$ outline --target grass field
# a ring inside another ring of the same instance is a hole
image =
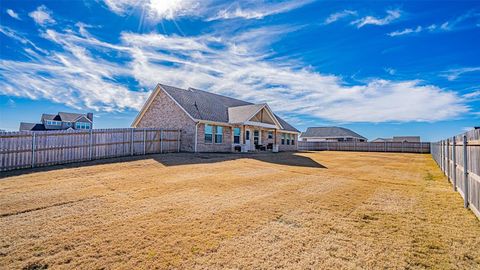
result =
[[[409,154],[336,152],[310,152],[248,155],[228,154],[171,154],[150,156],[146,159],[119,160],[115,163],[91,163],[86,166],[69,166],[4,174],[0,180],[0,269],[49,267],[59,269],[150,269],[154,268],[189,269],[267,269],[277,268],[300,269],[480,269],[480,221],[469,211],[464,209],[461,197],[455,193],[429,155]]]

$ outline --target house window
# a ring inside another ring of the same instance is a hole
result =
[[[273,139],[273,131],[268,131],[268,139]]]
[[[75,124],[75,128],[78,129],[90,129],[91,127],[90,123],[78,122],[76,123]]]
[[[215,143],[219,143],[218,144],[222,143],[223,139],[223,127],[219,126],[215,126]]]
[[[284,145],[285,144],[285,140],[286,134],[284,133],[282,133],[281,138],[281,144]]]
[[[290,145],[290,134],[286,134],[286,144],[289,145]]]
[[[61,122],[59,121],[53,121],[47,120],[47,125],[61,125]]]
[[[66,122],[66,126],[70,127],[72,124],[71,122]]]
[[[213,127],[211,125],[205,124],[205,131],[204,129],[205,138],[204,136],[205,143],[212,143],[213,141]]]
[[[295,139],[296,141],[295,136],[295,135],[292,135],[291,145],[295,145]]]
[[[235,144],[239,144],[240,142],[240,135],[241,129],[239,128],[235,128],[233,129],[234,137],[234,142]]]

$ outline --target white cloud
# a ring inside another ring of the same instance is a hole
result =
[[[480,71],[480,67],[462,67],[464,68],[459,68],[447,70],[448,71],[443,72],[442,76],[447,78],[450,81],[456,80],[459,77],[465,73],[475,72],[479,72]]]
[[[9,16],[15,19],[20,20],[21,20],[21,19],[18,14],[19,13],[17,13],[11,9],[7,9],[6,11]]]
[[[240,18],[247,19],[261,19],[267,16],[287,12],[305,5],[311,2],[311,0],[302,0],[300,1],[290,1],[268,4],[261,4],[255,3],[254,7],[246,8],[242,8],[239,4],[231,5],[226,8],[221,8],[214,16],[207,18],[207,21],[211,21],[215,20]]]
[[[386,34],[392,37],[404,35],[414,33],[418,33],[422,31],[424,29],[420,26],[418,26],[414,29],[410,28],[407,28],[403,30],[399,31],[396,31]]]
[[[388,74],[393,75],[397,74],[396,73],[396,70],[392,68],[385,68],[385,70]]]
[[[480,98],[480,90],[476,90],[478,91],[474,91],[466,94],[463,96],[468,99],[473,99],[473,98],[477,99]]]
[[[337,12],[330,15],[325,19],[324,24],[330,24],[339,20],[346,17],[351,16],[356,16],[357,14],[357,12],[352,10],[342,10],[344,11]]]
[[[8,27],[2,26],[0,24],[0,33],[4,34],[4,35],[13,39],[23,44],[28,45],[29,45],[38,51],[43,53],[46,54],[47,52],[39,47],[34,43],[28,39],[24,37],[19,33]]]
[[[220,4],[212,0],[206,0],[202,1],[196,0],[103,0],[109,9],[118,14],[122,15],[126,15],[132,12],[132,10],[139,9],[146,19],[156,22],[164,19],[173,20],[178,17],[187,16],[199,17],[203,18],[207,21],[222,20],[238,18],[249,19],[261,19],[267,16],[287,12],[311,2],[312,0],[287,1],[270,3],[257,1],[235,1],[224,4]]]
[[[269,50],[268,42],[273,36],[257,34],[271,32],[271,28],[259,29],[234,36],[215,36],[207,34],[198,36],[182,37],[173,35],[122,33],[119,44],[103,42],[91,36],[68,31],[63,33],[51,30],[44,31],[43,37],[62,46],[62,51],[50,52],[50,56],[33,55],[33,62],[0,60],[0,94],[35,99],[44,98],[74,107],[86,107],[94,110],[109,111],[121,111],[127,109],[139,109],[147,97],[151,89],[159,82],[184,87],[194,87],[255,102],[268,102],[274,110],[293,118],[303,115],[331,121],[346,122],[423,121],[435,121],[454,118],[469,110],[464,99],[454,92],[414,80],[397,82],[376,78],[365,84],[346,85],[339,76],[324,74],[305,68],[303,64],[284,58],[276,59]],[[122,78],[131,78],[138,83],[134,91],[122,82]],[[115,63],[108,57],[103,58],[99,51],[109,55],[116,55]],[[286,34],[279,28],[275,28],[276,35]]]
[[[54,24],[55,22],[51,15],[52,13],[46,6],[42,5],[41,5],[36,10],[29,13],[29,16],[38,24],[42,26],[48,25],[50,24]]]
[[[146,18],[154,21],[158,21],[164,19],[173,19],[178,16],[193,15],[202,8],[203,3],[201,1],[189,0],[103,0],[109,9],[118,14],[125,15],[133,9],[141,9],[146,16]],[[205,3],[210,1],[211,0],[206,0]]]
[[[366,25],[377,25],[381,26],[382,25],[386,25],[401,17],[401,13],[398,9],[396,10],[388,10],[386,11],[387,15],[386,16],[382,18],[378,18],[371,16],[367,16],[351,22],[351,24],[357,26],[355,27],[360,28]]]
[[[436,33],[443,32],[455,31],[461,29],[465,29],[474,27],[475,21],[476,18],[480,17],[480,13],[476,13],[471,11],[448,21],[446,21],[439,25],[435,24],[430,24],[432,25],[421,27],[423,26],[418,26],[415,28],[407,28],[403,30],[396,31],[386,34],[392,37],[404,35],[413,33],[428,32]],[[476,26],[478,27],[478,23]]]

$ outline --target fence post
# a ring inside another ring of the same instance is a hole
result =
[[[456,190],[456,179],[457,181],[456,172],[457,171],[456,168],[457,167],[456,160],[456,138],[455,135],[452,139],[452,153],[453,171],[453,188],[455,192]]]
[[[444,171],[444,160],[443,145],[443,141],[444,140],[440,141],[440,167],[442,171],[443,173]]]
[[[464,196],[464,207],[467,208],[468,208],[469,202],[468,196],[469,192],[468,181],[468,164],[467,145],[467,138],[465,134],[463,137],[463,156],[464,166],[463,164],[464,170],[464,192],[463,190]]]
[[[355,140],[353,141],[354,145],[354,151],[356,151],[356,141]]]
[[[32,135],[32,152],[31,167],[34,168],[35,164],[35,150],[36,144],[35,140],[36,140],[35,132],[33,132]]]
[[[92,160],[93,156],[93,129],[90,129],[89,140],[89,160]]]
[[[384,152],[387,152],[387,143],[385,140],[384,145]]]
[[[449,182],[451,181],[450,176],[450,153],[449,149],[450,143],[450,139],[447,138],[446,142],[445,140],[445,155],[447,162],[447,167],[445,168],[445,172],[447,175],[447,179]]]
[[[402,141],[401,145],[402,153],[404,152],[404,142]]]
[[[143,154],[146,155],[146,128],[144,128],[143,131]]]
[[[163,131],[161,128],[160,133],[160,153],[163,153]]]
[[[180,147],[181,135],[181,131],[179,128],[178,132],[177,143],[177,152],[180,152]]]
[[[130,144],[131,156],[135,155],[134,154],[134,128],[131,128],[131,142]]]

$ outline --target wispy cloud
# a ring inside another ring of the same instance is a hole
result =
[[[11,9],[7,9],[6,12],[9,16],[15,19],[20,20],[21,20],[21,19],[18,14],[19,13],[17,13]]]
[[[6,36],[19,42],[22,44],[29,45],[38,51],[46,54],[47,52],[39,47],[34,43],[28,39],[24,37],[19,33],[8,27],[2,26],[0,24],[0,33],[1,33]]]
[[[355,27],[360,28],[366,25],[378,25],[380,26],[389,24],[395,20],[401,17],[401,11],[397,9],[393,10],[388,10],[386,11],[387,15],[383,18],[379,18],[371,16],[367,16],[351,22],[351,24],[357,26]]]
[[[42,5],[36,9],[36,10],[29,13],[29,16],[38,24],[42,26],[48,25],[50,24],[54,24],[56,21],[52,18],[51,13],[51,12],[46,6]]]
[[[454,92],[415,80],[405,81],[392,81],[375,78],[363,84],[346,85],[339,76],[324,74],[306,68],[300,63],[285,58],[277,59],[271,53],[269,43],[274,38],[270,35],[258,35],[259,31],[265,33],[274,32],[278,35],[287,35],[291,29],[274,28],[259,28],[234,35],[225,34],[221,36],[209,34],[182,37],[155,33],[143,34],[123,32],[118,43],[111,43],[100,40],[91,35],[70,30],[63,32],[47,29],[41,35],[63,49],[59,51],[51,51],[49,56],[31,52],[32,62],[0,60],[0,94],[25,97],[35,99],[44,98],[74,107],[83,107],[103,111],[121,111],[127,109],[138,109],[158,82],[185,87],[189,86],[256,102],[268,102],[275,110],[293,117],[304,115],[313,118],[343,122],[426,121],[435,121],[454,118],[469,110],[464,99]],[[121,82],[126,79],[134,81],[136,85],[128,86]],[[116,55],[115,62],[107,56]]]
[[[141,9],[146,18],[150,20],[157,21],[164,19],[173,19],[180,16],[191,15],[202,10],[204,5],[210,3],[210,0],[205,0],[204,2],[193,0],[104,0],[105,3],[110,10],[120,15],[126,15],[130,13],[135,9]]]
[[[444,72],[443,72],[442,76],[446,78],[450,81],[453,81],[457,79],[462,75],[466,73],[474,72],[478,72],[480,71],[480,67],[465,67],[461,68],[457,68],[448,70]]]
[[[394,31],[387,34],[392,37],[406,35],[414,33],[427,32],[436,33],[453,31],[475,27],[476,21],[473,19],[480,17],[480,13],[471,11],[452,19],[444,22],[440,24],[431,24],[427,26],[418,26],[414,28],[407,28],[403,30]]]
[[[388,74],[393,75],[397,74],[396,73],[396,70],[392,68],[386,68],[384,69]]]
[[[478,91],[475,91],[462,95],[466,98],[471,99],[475,98],[473,99],[480,99],[480,90],[476,90]]]
[[[276,3],[259,4],[257,3],[252,7],[242,8],[239,4],[235,4],[234,7],[231,5],[226,8],[221,8],[214,17],[207,18],[207,21],[219,20],[220,19],[231,19],[235,18],[254,19],[261,19],[267,16],[287,12],[305,5],[313,1],[311,0],[302,0],[300,1],[288,1]]]
[[[470,27],[475,25],[478,21],[474,19],[480,17],[480,13],[475,11],[469,11],[469,12],[445,22],[440,25],[439,29],[445,31],[450,31],[465,27],[464,23],[471,21],[470,26]]]
[[[161,0],[103,0],[109,9],[118,14],[125,15],[135,9],[141,9],[142,13],[146,14],[145,18],[154,21],[159,21],[163,19],[173,20],[179,17],[185,16],[200,17],[207,21],[223,20],[239,18],[246,19],[259,19],[276,14],[287,12],[305,5],[314,0],[302,0],[296,1],[290,0],[277,2],[249,1],[232,1],[227,4],[223,4],[210,0],[199,1],[193,0],[173,0],[169,1]]]
[[[351,16],[356,16],[357,14],[357,12],[352,10],[345,10],[331,14],[325,19],[324,24],[330,24],[344,18]]]
[[[405,35],[413,33],[418,33],[422,31],[424,29],[420,26],[418,26],[414,29],[410,28],[407,28],[403,30],[399,31],[396,31],[386,34],[393,37],[398,36]]]

